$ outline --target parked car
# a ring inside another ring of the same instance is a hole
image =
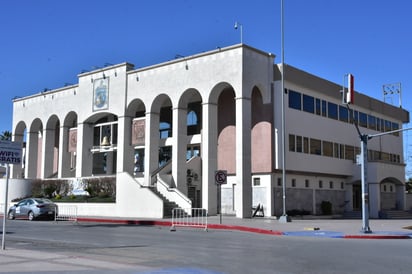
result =
[[[23,219],[27,219],[31,221],[37,218],[43,218],[54,219],[56,213],[58,209],[56,204],[54,204],[51,200],[42,198],[26,198],[17,203],[10,208],[8,212],[8,219],[16,219],[14,218]]]

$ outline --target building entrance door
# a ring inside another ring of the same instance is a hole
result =
[[[353,210],[356,211],[361,210],[361,186],[359,185],[353,185],[353,193],[352,191],[353,197]]]

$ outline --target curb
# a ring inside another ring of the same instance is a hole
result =
[[[404,234],[401,232],[380,232],[383,234],[350,234],[346,235],[340,232],[330,231],[324,231],[317,229],[298,231],[280,231],[265,229],[244,226],[234,225],[212,224],[208,224],[207,228],[223,230],[233,230],[267,235],[282,236],[295,236],[329,238],[358,239],[412,239],[412,233],[408,234]],[[172,227],[172,221],[146,220],[113,219],[82,217],[77,219],[78,222],[85,222],[106,223],[130,225],[147,226],[165,226]]]

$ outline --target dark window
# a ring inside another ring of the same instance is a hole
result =
[[[360,112],[359,113],[359,125],[363,127],[367,127],[367,114]]]
[[[348,160],[352,160],[352,162],[355,158],[354,149],[354,147],[349,145],[345,145],[345,159]]]
[[[321,101],[320,99],[316,99],[315,102],[315,111],[317,112],[314,112],[318,115],[321,115]]]
[[[302,152],[302,136],[296,136],[296,152]]]
[[[381,120],[382,119],[378,118],[376,120],[376,127],[377,125],[376,129],[377,131],[381,131]]]
[[[376,130],[377,126],[376,128],[376,117],[371,115],[368,115],[368,128],[371,129]]]
[[[289,107],[294,109],[301,110],[301,93],[296,92],[292,90],[289,90]]]
[[[310,142],[310,154],[321,155],[321,140],[316,139],[312,139],[311,137]]]
[[[295,142],[295,135],[290,134],[289,137],[289,151],[295,152],[296,151]]]
[[[336,119],[337,121],[338,117],[338,108],[337,104],[336,104],[329,102],[328,103],[328,117],[332,119]]]
[[[392,123],[392,130],[398,130],[399,129],[399,125],[396,123]],[[392,135],[399,136],[399,132],[394,132],[396,133],[392,133],[394,134]]]
[[[314,113],[314,97],[310,96],[304,94],[303,97],[303,110],[310,113]]]
[[[303,145],[303,152],[308,154],[309,152],[309,139],[308,137],[304,137],[303,142],[304,140]]]
[[[305,181],[305,187],[308,188],[310,186],[309,181],[307,178]]]
[[[388,132],[386,131],[391,131],[391,126],[393,124],[389,121],[385,120],[385,131]]]
[[[323,156],[333,157],[333,144],[332,142],[324,141],[323,142]]]
[[[322,111],[322,116],[326,117],[327,115],[327,102],[323,100],[322,101],[322,107],[321,105]]]
[[[343,106],[339,106],[339,120],[344,122],[348,122],[349,117],[348,113],[349,113],[347,108]]]

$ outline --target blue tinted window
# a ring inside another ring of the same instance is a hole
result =
[[[367,114],[360,112],[359,113],[359,125],[363,127],[367,127]]]
[[[349,113],[347,108],[343,106],[339,106],[339,120],[344,122],[348,122],[349,115],[347,114]]]
[[[327,112],[326,101],[322,100],[322,116],[326,117],[327,116]]]
[[[289,90],[289,107],[294,109],[301,110],[301,93],[296,92],[292,90]]]
[[[328,117],[334,119],[338,119],[338,108],[337,104],[336,104],[329,102],[328,103]]]
[[[303,110],[307,112],[314,113],[314,97],[310,96],[304,94],[303,97]]]
[[[368,115],[368,128],[375,130],[376,130],[376,117],[371,115]]]
[[[320,99],[316,99],[315,101],[315,105],[316,113],[317,115],[321,115],[321,101]]]

